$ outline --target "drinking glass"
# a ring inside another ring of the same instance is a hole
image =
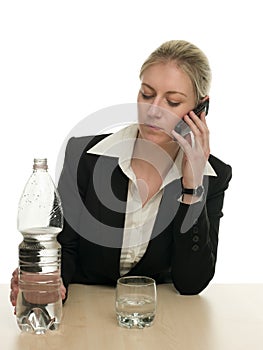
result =
[[[157,297],[155,280],[151,278],[143,276],[126,276],[118,279],[117,283],[115,305],[117,321],[120,326],[128,328],[142,328],[152,326],[156,313]]]

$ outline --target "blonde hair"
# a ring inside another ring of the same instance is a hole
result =
[[[210,86],[211,80],[211,71],[209,63],[207,58],[203,52],[196,46],[189,42],[182,40],[172,40],[164,43],[153,52],[150,55],[143,64],[140,71],[140,79],[142,76],[144,71],[150,66],[154,64],[161,63],[166,63],[174,61],[184,72],[188,75],[192,82],[196,99],[196,104],[209,93]]]

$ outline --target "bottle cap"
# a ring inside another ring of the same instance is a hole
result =
[[[40,169],[47,170],[48,168],[47,162],[47,158],[40,159],[38,158],[34,158],[34,162],[33,169],[35,170]]]

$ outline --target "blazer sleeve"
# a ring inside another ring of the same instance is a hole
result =
[[[72,158],[74,155],[73,148],[74,150],[74,139],[70,139],[67,145],[63,167],[60,177],[58,185],[58,191],[60,195],[62,202],[64,218],[64,222],[63,229],[59,234],[57,238],[58,241],[61,245],[62,254],[61,259],[61,274],[64,285],[68,290],[68,286],[72,279],[75,272],[77,260],[78,248],[79,240],[79,236],[70,223],[70,219],[73,214],[72,211],[72,205],[78,201],[75,186],[75,177],[74,173],[75,169],[74,164],[72,164]]]
[[[217,173],[217,177],[209,177],[208,192],[205,201],[189,205],[181,203],[174,221],[174,229],[173,249],[171,265],[172,279],[175,287],[181,294],[192,295],[200,293],[209,283],[214,276],[217,254],[219,225],[220,219],[223,215],[222,211],[224,199],[225,191],[228,187],[232,175],[232,171],[231,167],[213,157],[211,163]]]

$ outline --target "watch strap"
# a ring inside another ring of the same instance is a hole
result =
[[[201,185],[195,188],[189,189],[191,188],[184,188],[183,186],[182,190],[182,194],[187,194],[192,195],[197,197],[201,197],[202,196],[204,192],[204,188],[203,185]]]

